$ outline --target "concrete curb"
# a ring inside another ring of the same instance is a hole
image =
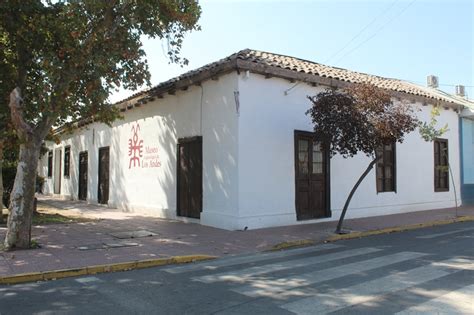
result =
[[[30,282],[54,280],[85,275],[92,275],[102,273],[115,272],[139,269],[175,264],[181,264],[209,260],[217,258],[216,256],[204,255],[188,255],[184,256],[175,256],[168,258],[164,258],[144,260],[100,265],[91,266],[79,268],[68,269],[39,272],[19,274],[10,276],[0,277],[0,284],[16,284]]]
[[[454,219],[442,220],[435,221],[419,224],[407,225],[376,230],[363,231],[359,232],[353,232],[348,234],[336,235],[331,236],[323,241],[324,243],[333,242],[352,239],[365,237],[369,236],[386,234],[399,232],[424,228],[455,223],[462,222],[474,221],[474,216],[462,216]],[[301,240],[295,240],[279,243],[264,251],[270,252],[289,249],[308,246],[316,245],[318,243],[314,240],[308,239]]]
[[[474,216],[463,216],[457,218],[445,220],[441,220],[429,222],[424,223],[420,224],[407,225],[381,229],[349,233],[350,234],[335,235],[328,238],[325,242],[333,242],[341,240],[345,240],[364,237],[369,236],[385,234],[393,233],[424,228],[455,223],[463,222],[474,221]]]

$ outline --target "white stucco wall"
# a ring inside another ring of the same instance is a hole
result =
[[[294,136],[294,130],[313,131],[309,117],[304,114],[311,104],[306,97],[322,91],[324,87],[315,87],[302,83],[291,89],[286,96],[284,92],[295,85],[286,80],[274,78],[266,80],[262,75],[242,73],[239,80],[240,98],[241,105],[239,121],[239,198],[240,216],[237,228],[252,228],[313,222],[296,220],[295,204]],[[397,192],[376,193],[375,169],[371,171],[359,188],[351,203],[347,218],[398,213],[420,210],[450,207],[454,206],[454,196],[451,182],[449,192],[434,192],[433,181],[434,174],[433,143],[423,142],[417,130],[407,136],[404,144],[397,144],[396,153]],[[318,221],[338,219],[347,195],[370,161],[366,156],[361,154],[347,160],[337,155],[331,159],[331,201],[332,217]],[[459,167],[458,114],[451,110],[443,110],[438,120],[440,125],[449,124],[449,130],[443,137],[449,139],[449,157],[457,187],[459,187]],[[429,120],[431,107],[416,103],[417,114],[421,120]]]
[[[236,107],[233,92],[237,90],[237,75],[229,74],[218,79],[202,82],[202,86],[191,86],[187,91],[177,91],[175,95],[164,95],[164,99],[158,99],[141,107],[123,113],[124,119],[116,121],[111,128],[103,124],[92,124],[70,136],[65,136],[60,144],[48,144],[51,149],[61,148],[64,153],[64,146],[71,145],[71,175],[69,179],[62,177],[61,195],[67,198],[78,199],[78,179],[79,151],[89,151],[88,202],[97,203],[98,167],[98,151],[100,147],[110,146],[110,175],[109,206],[117,207],[126,211],[151,213],[161,217],[176,218],[176,161],[177,139],[186,137],[203,136],[203,212],[201,216],[201,224],[217,225],[227,217],[232,217],[238,209],[238,190],[237,156],[238,131]],[[139,139],[143,141],[143,156],[141,167],[130,167],[129,139],[133,137],[132,127],[140,125]],[[54,177],[46,179],[44,193],[53,194]],[[40,168],[40,175],[45,176],[47,172],[47,154],[42,157]],[[149,167],[143,167],[143,161],[147,161]],[[147,155],[147,146],[152,153]]]
[[[124,113],[124,119],[114,122],[112,129],[102,124],[92,124],[63,139],[60,144],[48,144],[51,149],[61,148],[64,158],[64,146],[71,145],[71,162],[70,177],[61,179],[61,196],[77,199],[79,152],[89,151],[88,202],[97,203],[98,167],[98,151],[100,147],[110,146],[110,179],[109,206],[133,212],[145,212],[168,218],[176,218],[176,153],[178,139],[200,135],[203,139],[203,208],[200,223],[227,229],[257,228],[271,226],[308,223],[313,221],[297,221],[295,207],[294,130],[312,131],[310,120],[305,114],[310,105],[307,97],[325,89],[301,83],[296,86],[286,80],[274,78],[267,79],[259,75],[234,72],[202,83],[202,86],[191,86],[187,91],[180,91]],[[404,144],[397,144],[396,153],[397,192],[376,193],[375,170],[371,172],[360,186],[352,201],[347,217],[361,217],[455,206],[452,184],[449,192],[434,192],[433,181],[434,171],[433,144],[424,142],[416,131],[407,136]],[[318,221],[337,220],[348,193],[369,162],[369,158],[359,155],[348,160],[336,155],[331,160],[331,201],[332,217]],[[449,140],[450,161],[456,183],[459,188],[458,114],[451,110],[443,110],[439,121],[440,127],[448,122],[449,132],[443,137]],[[133,136],[132,128],[140,124],[139,139],[143,140],[144,160],[156,167],[130,167],[129,141]],[[416,105],[420,119],[429,119],[431,106]],[[46,180],[44,193],[53,193],[54,177]],[[47,153],[40,163],[40,175],[47,175]],[[239,91],[239,111],[236,105],[234,91]],[[147,147],[154,152],[147,155]],[[283,92],[292,87],[287,95]]]

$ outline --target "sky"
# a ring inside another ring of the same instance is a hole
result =
[[[201,0],[202,13],[199,23],[202,29],[186,35],[181,55],[189,60],[189,65],[184,67],[169,62],[166,56],[166,43],[157,39],[143,41],[150,68],[152,86],[246,48],[259,50],[301,58],[324,64],[366,73],[405,80],[426,86],[426,77],[431,74],[439,77],[440,89],[454,94],[455,85],[465,85],[469,99],[474,99],[474,0],[292,0]],[[119,101],[134,92],[121,90],[110,97],[112,102]]]

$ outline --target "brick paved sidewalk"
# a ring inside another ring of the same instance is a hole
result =
[[[40,244],[42,248],[31,250],[20,250],[8,252],[0,252],[0,277],[17,274],[79,267],[182,255],[203,254],[221,256],[262,251],[282,242],[297,240],[312,240],[316,242],[322,242],[332,235],[337,222],[330,222],[243,231],[228,231],[194,224],[124,213],[117,210],[77,202],[65,201],[44,197],[39,201],[58,208],[57,213],[99,219],[91,222],[37,226],[33,227],[32,238]],[[454,209],[443,209],[360,219],[345,220],[345,228],[356,231],[373,230],[412,224],[419,224],[437,220],[451,219],[455,217]],[[118,238],[110,234],[142,230],[151,232],[157,235],[137,238]],[[474,207],[463,207],[458,210],[458,215],[474,215]],[[5,228],[0,228],[0,238],[3,242],[5,234]]]

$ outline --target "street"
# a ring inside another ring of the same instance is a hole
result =
[[[104,274],[37,283],[8,286],[0,286],[0,314],[62,313],[85,314],[136,314],[140,313],[173,314],[356,314],[474,314],[474,222],[467,222],[326,244],[291,250],[230,257],[200,263]]]

